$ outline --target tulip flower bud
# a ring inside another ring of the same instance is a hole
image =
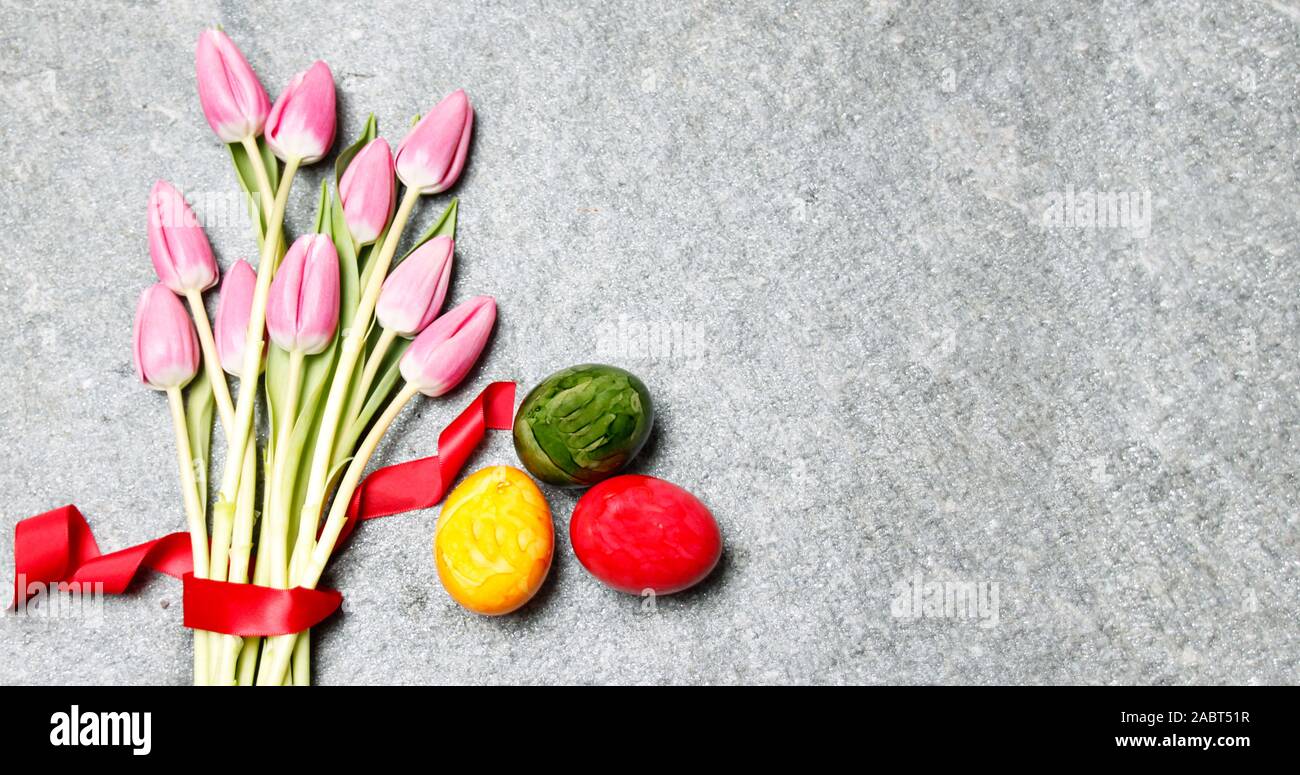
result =
[[[267,327],[272,341],[283,350],[314,354],[325,349],[333,338],[339,320],[340,288],[338,256],[331,237],[323,234],[303,235],[292,244],[275,275],[270,288],[266,312]]]
[[[282,160],[298,159],[304,164],[310,164],[324,157],[333,144],[336,126],[335,87],[331,71],[324,62],[318,60],[307,71],[297,74],[273,105],[266,123],[265,135],[268,144],[275,155]]]
[[[451,273],[454,241],[447,237],[438,237],[421,246],[395,269],[384,282],[375,310],[376,316],[382,326],[401,336],[409,338],[421,332],[435,319],[446,297]]]
[[[453,186],[463,170],[475,115],[464,91],[458,89],[444,99],[410,131],[399,146],[395,158],[396,173],[406,186],[427,194],[442,192]]]
[[[270,107],[268,95],[242,53],[223,31],[209,28],[200,34],[196,54],[196,70],[200,102],[206,119],[217,136],[225,143],[235,143],[260,134],[266,121]]]
[[[427,396],[436,397],[449,392],[466,376],[480,355],[492,330],[496,315],[496,302],[491,296],[478,296],[458,306],[435,321],[416,337],[400,361],[400,371],[406,381]]]
[[[338,191],[342,203],[345,221],[352,236],[358,245],[364,245],[374,242],[387,224],[392,209],[395,185],[392,155],[388,143],[382,138],[376,138],[366,145],[351,161],[339,182]]]
[[[192,323],[183,305],[174,293],[161,284],[154,284],[144,291],[138,303],[134,325],[133,352],[137,375],[144,384],[159,390],[183,387],[196,375],[200,360],[199,343]]]
[[[215,285],[218,279],[217,265],[209,243],[194,213],[180,192],[170,184],[160,180],[154,186],[149,197],[148,235],[151,258],[160,281],[175,293],[183,295],[189,291],[203,291]]]
[[[215,320],[215,346],[223,369],[233,376],[240,378],[248,328],[256,282],[256,272],[247,261],[239,259],[227,272],[222,282]]]

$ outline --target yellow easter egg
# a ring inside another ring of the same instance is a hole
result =
[[[554,535],[549,506],[537,486],[524,472],[510,466],[496,466],[483,469],[469,476],[446,497],[435,531],[434,552],[439,578],[452,598],[467,609],[484,615],[501,615],[515,610],[525,603],[538,591],[548,574],[553,555]]]

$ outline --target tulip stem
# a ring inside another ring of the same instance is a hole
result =
[[[408,188],[395,215],[384,242],[372,267],[354,319],[346,330],[317,435],[303,509],[300,515],[298,541],[294,554],[302,551],[303,559],[311,549],[323,509],[334,457],[334,444],[346,398],[359,355],[363,350],[380,290],[407,221],[420,195],[418,189]]]
[[[366,358],[360,382],[356,390],[349,398],[348,410],[343,417],[342,428],[349,428],[359,415],[364,406],[371,387],[389,349],[397,337],[397,333],[391,329],[383,327],[374,349]],[[339,454],[335,456],[340,458],[345,451],[336,450]]]
[[[241,142],[247,154],[251,160],[258,185],[262,204],[260,210],[264,219],[268,217],[274,206],[274,192],[256,137],[250,136],[244,138]],[[264,225],[269,225],[269,221],[264,221]]]
[[[334,548],[345,523],[350,502],[365,470],[380,441],[392,423],[414,396],[418,394],[418,390],[407,382],[376,422],[361,444],[341,480],[324,529],[299,577],[295,579],[296,584],[305,588],[314,589]],[[258,676],[258,685],[279,685],[283,679],[295,647],[296,633],[270,638]]]
[[[259,637],[253,637],[245,640],[239,653],[237,665],[237,686],[250,686],[254,684],[259,651],[263,640]]]
[[[272,211],[257,271],[257,278],[246,337],[245,351],[240,375],[258,375],[262,351],[266,307],[271,281],[276,269],[281,231],[288,194],[300,163],[300,159],[290,159],[287,163]],[[249,443],[258,379],[247,377],[241,380],[235,418],[234,433],[229,445],[229,450],[242,450]],[[236,498],[242,472],[242,458],[237,452],[227,456],[219,499],[232,503]]]
[[[203,356],[203,364],[212,386],[220,420],[227,438],[232,434],[235,418],[235,412],[225,375],[220,363],[211,326],[201,292],[196,289],[187,290],[185,296],[194,319]]]
[[[256,456],[254,443],[246,446],[238,496],[234,511],[227,580],[234,583],[247,583],[253,526],[256,491]],[[215,685],[235,685],[237,662],[243,642],[241,637],[227,634],[219,637],[219,645],[215,647],[217,668],[211,682]],[[214,519],[214,532],[216,522],[222,516],[220,507]]]
[[[248,584],[248,560],[252,552],[252,533],[257,493],[257,454],[255,442],[244,444],[243,470],[240,474],[236,502],[218,501],[213,511],[213,578],[219,580],[229,580],[236,584]],[[233,635],[223,635],[212,650],[216,671],[212,676],[212,684],[233,686],[240,661],[248,652],[256,659],[258,641],[244,642],[244,638]],[[256,137],[247,137],[240,141],[252,164],[253,174],[257,180],[257,238],[266,243],[265,230],[270,220],[269,207],[273,207],[277,192],[273,189]],[[203,348],[204,365],[217,364],[216,344],[212,339],[212,326],[208,324],[205,308],[191,294],[188,299],[198,322],[200,309],[204,310],[204,319],[199,324],[199,340]],[[218,407],[222,407],[222,393],[229,408],[229,420],[223,407],[219,409],[227,441],[233,441],[235,416],[224,374],[219,378],[209,370],[209,379],[215,387]],[[277,229],[277,244],[283,233],[281,212],[281,229]],[[223,524],[230,524],[230,533],[224,533]],[[222,550],[228,559],[221,559]]]
[[[241,374],[253,376],[241,379],[238,400],[234,413],[233,427],[227,430],[228,449],[223,478],[215,513],[221,515],[236,511],[239,527],[231,530],[241,546],[243,574],[246,580],[249,546],[252,529],[252,505],[255,498],[256,444],[251,442],[253,411],[257,395],[264,336],[266,303],[277,261],[287,198],[300,163],[299,159],[289,159],[266,224],[245,345]],[[229,683],[238,664],[238,656],[250,651],[256,657],[256,644],[239,652],[241,638],[229,636],[221,639],[217,677],[224,683]],[[263,195],[263,210],[270,185],[261,156],[254,143],[250,151]],[[230,667],[230,653],[237,652],[235,669]],[[242,480],[247,472],[252,481],[246,486]],[[242,495],[245,502],[241,507],[239,500]]]
[[[310,686],[310,629],[300,632],[294,644],[291,673],[293,685],[298,686]]]
[[[212,562],[212,578],[247,584],[249,559],[251,553],[256,491],[256,443],[246,443],[236,501],[220,499],[214,508]],[[193,293],[187,296],[199,330],[199,336],[227,441],[233,441],[236,414],[224,376],[213,372],[220,369],[209,322],[199,294]],[[256,235],[263,244],[267,241],[267,228],[278,192],[271,185],[266,165],[256,137],[250,136],[240,141],[250,160],[258,187],[258,198]],[[214,634],[211,681],[214,685],[234,685],[240,660],[248,652],[256,656],[256,639],[248,649],[240,636]],[[283,230],[277,229],[277,243]]]
[[[274,458],[271,469],[271,478],[267,483],[272,489],[270,517],[270,537],[269,556],[271,585],[278,589],[287,589],[289,580],[287,551],[290,507],[292,492],[285,492],[289,489],[287,479],[288,453],[297,415],[297,407],[305,355],[301,350],[293,350],[289,356],[289,364],[279,414],[279,426]]]
[[[252,543],[252,533],[255,516],[256,488],[256,452],[255,445],[251,444],[246,447],[239,491],[234,514],[234,524],[228,575],[227,580],[237,583],[247,583]]]
[[[182,493],[191,541],[194,576],[203,580],[209,576],[208,539],[203,509],[199,499],[195,465],[189,441],[184,404],[180,387],[170,387],[167,392],[176,441],[177,458],[182,487]],[[208,633],[194,630],[194,685],[206,685],[208,681]]]
[[[246,686],[255,684],[258,661],[265,640],[257,635],[247,639],[240,653],[237,669],[238,685]],[[264,485],[262,497],[262,512],[264,516],[260,523],[258,542],[258,547],[267,547],[270,542],[268,525],[270,521],[268,516],[271,509],[271,500],[272,488]],[[266,587],[269,583],[269,561],[263,552],[259,557],[253,576],[253,584]],[[272,482],[269,459],[264,465],[264,483]]]
[[[406,384],[381,415],[358,449],[341,481],[320,541],[316,545],[298,583],[309,588],[314,588],[320,577],[344,525],[351,499],[364,471],[383,436],[405,407],[419,392],[415,385]]]
[[[227,440],[231,437],[235,419],[235,414],[225,375],[220,365],[212,330],[200,290],[192,289],[185,293],[195,323],[203,355],[203,365],[212,386],[219,417]],[[232,508],[227,504],[219,504],[214,508],[209,577],[221,581],[226,579],[232,533]],[[217,657],[214,648],[212,657]]]

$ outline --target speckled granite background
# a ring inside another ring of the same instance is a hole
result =
[[[272,93],[317,56],[333,66],[341,100],[341,138],[354,138],[370,110],[394,143],[411,117],[457,85],[469,90],[479,116],[462,202],[454,297],[490,292],[502,301],[499,330],[483,368],[453,397],[410,410],[381,449],[384,463],[432,453],[437,432],[486,381],[514,377],[526,385],[574,361],[609,360],[641,374],[663,409],[656,437],[639,470],[686,485],[714,509],[727,543],[724,565],[702,588],[652,605],[603,589],[577,565],[566,540],[574,494],[548,490],[557,521],[557,564],[542,594],[517,616],[481,619],[456,608],[437,583],[430,549],[435,510],[366,525],[327,577],[347,595],[346,612],[317,632],[316,679],[321,683],[704,682],[1295,683],[1300,676],[1297,404],[1300,2],[1039,3],[1035,2],[633,4],[450,1],[348,9],[335,3],[0,2],[0,303],[0,577],[11,578],[13,525],[22,517],[75,500],[108,550],[183,528],[165,399],[134,383],[129,346],[134,300],[151,279],[143,209],[150,184],[165,175],[197,200],[223,265],[254,250],[247,225],[221,208],[234,176],[199,111],[192,71],[193,44],[202,26],[219,21],[245,51]],[[0,616],[0,683],[185,683],[190,659],[176,581],[152,576],[90,623]],[[968,616],[908,616],[916,583],[973,583],[990,604]],[[308,228],[321,164],[293,191],[290,229]],[[514,463],[508,434],[497,434],[472,464]],[[445,200],[424,203],[415,222],[425,225]],[[1123,191],[1137,207],[1107,210]],[[1100,215],[1078,214],[1101,194]]]

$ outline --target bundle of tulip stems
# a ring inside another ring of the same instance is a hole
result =
[[[280,588],[315,588],[343,528],[349,503],[382,436],[415,395],[440,396],[459,384],[477,360],[496,320],[495,300],[476,296],[439,317],[450,281],[457,205],[454,200],[400,258],[397,246],[421,196],[443,193],[456,182],[465,164],[474,115],[464,91],[455,91],[414,124],[393,155],[371,116],[359,140],[337,154],[334,194],[322,183],[314,232],[287,243],[283,217],[296,172],[328,155],[335,136],[335,87],[330,69],[320,60],[293,78],[274,105],[239,49],[221,30],[209,29],[199,37],[196,59],[199,98],[205,118],[230,151],[240,185],[248,196],[260,256],[256,268],[241,259],[233,263],[221,284],[214,328],[209,322],[202,293],[218,283],[218,268],[206,235],[180,192],[161,180],[150,193],[148,234],[151,257],[160,281],[142,294],[136,313],[133,353],[140,380],[169,396],[195,577]],[[201,685],[306,685],[310,679],[309,632],[260,638],[194,632],[194,683]],[[227,449],[208,531],[207,462],[214,404]],[[254,412],[260,387],[264,397],[265,444],[259,449]],[[226,374],[238,379],[237,396],[227,386]]]

